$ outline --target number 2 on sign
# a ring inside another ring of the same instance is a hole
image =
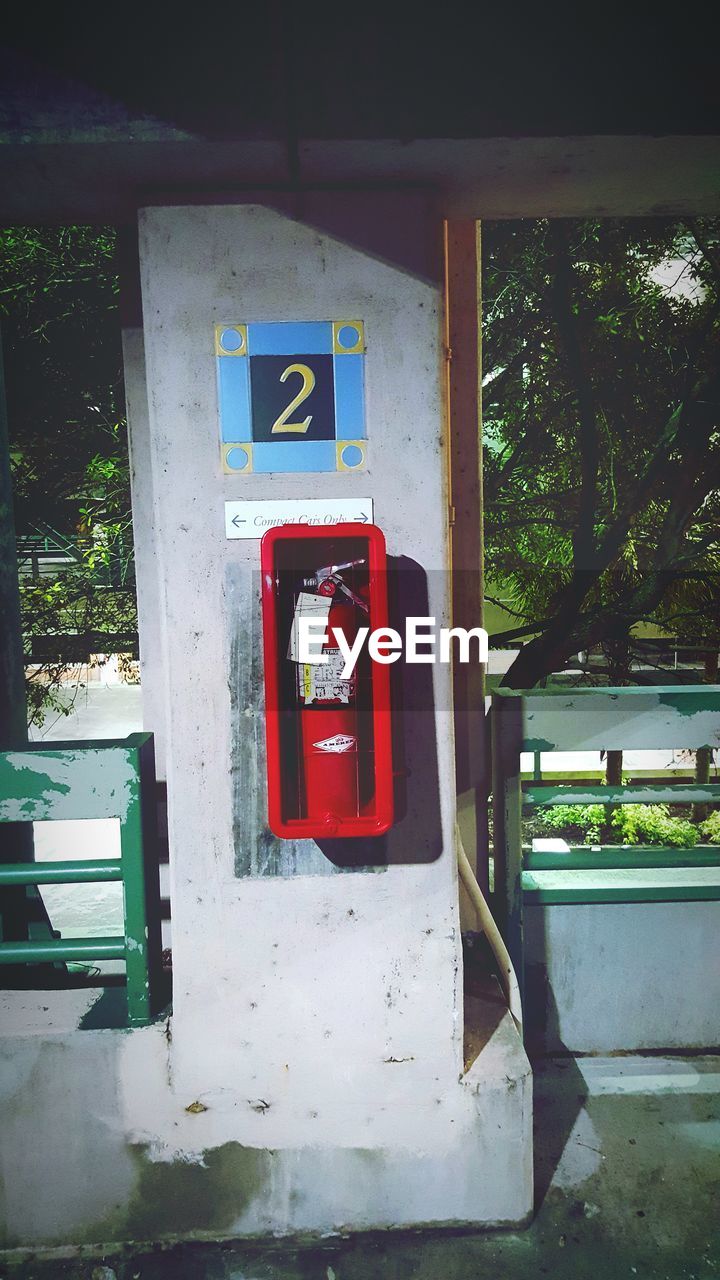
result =
[[[313,415],[308,415],[302,422],[292,422],[288,420],[290,416],[308,397],[314,389],[316,379],[312,369],[303,364],[295,363],[287,367],[280,376],[280,380],[283,384],[291,373],[298,373],[302,379],[302,385],[300,390],[274,422],[271,429],[271,434],[284,433],[305,433],[308,429]]]

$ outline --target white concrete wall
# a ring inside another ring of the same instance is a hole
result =
[[[720,901],[692,901],[667,903],[525,905],[527,1035],[532,1045],[552,1052],[564,1049],[581,1054],[652,1049],[714,1048],[720,1045],[720,1001],[717,994],[720,969]]]
[[[430,570],[445,565],[444,480],[442,466],[438,295],[436,289],[259,207],[144,210],[139,224],[157,547],[164,570],[167,660],[169,826],[174,869],[173,908],[175,987],[174,1076],[195,1094],[227,1089],[228,1078],[243,1080],[243,1092],[269,1094],[280,1085],[302,1131],[301,1114],[313,1108],[301,1070],[285,1069],[289,1056],[311,1062],[314,1084],[335,1095],[345,1066],[356,1076],[358,1059],[414,1055],[449,1077],[460,1069],[461,1006],[452,984],[458,952],[454,858],[447,855],[427,866],[391,868],[382,876],[344,875],[321,887],[312,877],[282,884],[238,882],[233,868],[228,623],[224,606],[226,564],[258,565],[259,543],[228,542],[224,534],[223,501],[234,496],[372,494],[391,552],[410,552]],[[371,472],[361,475],[223,477],[219,463],[213,324],[231,318],[316,319],[355,314],[365,321]],[[448,672],[437,666],[438,749],[446,838],[453,829],[452,770]],[[411,950],[416,971],[412,991],[390,996]],[[377,1098],[370,1081],[360,1091],[357,1139]],[[253,1132],[259,1121],[250,1108],[240,1127]],[[403,460],[401,445],[412,440],[419,454]],[[262,1117],[266,1136],[279,1122],[271,1113]],[[445,581],[437,572],[431,583],[439,596]],[[260,1062],[266,1075],[250,1088]],[[442,616],[447,602],[440,595],[434,606]]]

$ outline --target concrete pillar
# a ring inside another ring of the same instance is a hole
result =
[[[346,197],[345,228],[374,225],[385,243],[423,245],[412,266],[395,266],[316,227],[339,221],[337,201],[317,197],[305,203],[302,222],[259,205],[144,209],[139,224],[148,418],[132,413],[133,456],[148,448],[150,464],[135,473],[136,522],[153,519],[152,540],[160,567],[166,749],[172,876],[174,1007],[169,1065],[174,1121],[160,1121],[157,1098],[147,1110],[147,1135],[163,1145],[162,1160],[196,1159],[217,1147],[255,1154],[249,1195],[238,1196],[232,1231],[319,1230],[428,1222],[518,1222],[530,1209],[529,1070],[511,1022],[501,1011],[484,1031],[471,1071],[464,1072],[462,974],[454,842],[455,782],[451,677],[446,666],[422,667],[405,706],[405,746],[411,762],[408,815],[349,866],[311,842],[283,843],[270,835],[265,822],[258,542],[226,540],[223,513],[225,499],[368,496],[417,611],[449,622],[447,450],[443,419],[444,365],[439,227],[416,197],[395,199],[394,208]],[[215,323],[362,319],[366,339],[367,471],[308,475],[224,474],[220,464],[213,333]]]

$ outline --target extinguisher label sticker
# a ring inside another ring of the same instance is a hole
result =
[[[300,592],[295,607],[289,642],[288,655],[289,661],[300,662],[299,649],[300,645],[299,636],[299,627],[301,618],[311,618],[326,625],[332,603],[332,598],[308,592]],[[318,656],[317,662],[322,661]]]
[[[338,754],[351,751],[357,746],[357,740],[354,736],[341,734],[337,734],[326,739],[313,743],[313,747],[325,752]]]
[[[299,672],[301,683],[301,694],[306,702],[312,700],[313,680],[314,668],[309,665],[304,665]]]
[[[306,703],[316,702],[349,703],[355,692],[355,679],[341,679],[345,660],[339,649],[324,649],[323,656],[328,660],[321,665],[302,664],[298,666],[298,686],[300,695]]]

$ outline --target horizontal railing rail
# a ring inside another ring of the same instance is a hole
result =
[[[126,958],[126,940],[124,935],[109,937],[102,937],[21,941],[8,941],[0,944],[0,964],[19,964],[67,961],[104,960],[120,960]],[[142,1023],[147,1022],[146,1016],[138,1020]]]
[[[602,872],[574,871],[570,876],[566,872],[542,873],[526,870],[522,874],[524,904],[564,905],[701,902],[720,900],[720,878],[716,867],[694,867],[686,870],[680,879],[673,871],[666,871],[634,868],[614,871],[605,868]]]
[[[121,861],[104,860],[70,860],[62,862],[44,863],[14,863],[0,865],[0,885],[25,885],[58,884],[119,881],[123,879],[123,871]]]
[[[125,962],[129,1026],[146,1025],[158,1011],[162,995],[162,954],[153,739],[151,734],[134,734],[123,740],[32,744],[17,750],[0,752],[0,823],[109,818],[119,819],[121,859],[66,860],[58,862],[0,863],[0,887],[121,881],[123,886],[124,930],[123,936],[16,940],[0,937],[0,965],[49,964],[65,961],[121,960]]]
[[[524,847],[523,865],[526,870],[537,871],[691,868],[704,866],[720,867],[720,846],[702,846],[688,849],[684,848],[653,846],[612,846],[582,847],[574,846],[565,851],[541,851]]]
[[[563,786],[541,787],[523,784],[523,806],[529,809],[554,806],[608,804],[612,805],[663,804],[687,804],[700,803],[720,805],[720,784],[659,785],[619,786],[608,785],[584,786]]]

